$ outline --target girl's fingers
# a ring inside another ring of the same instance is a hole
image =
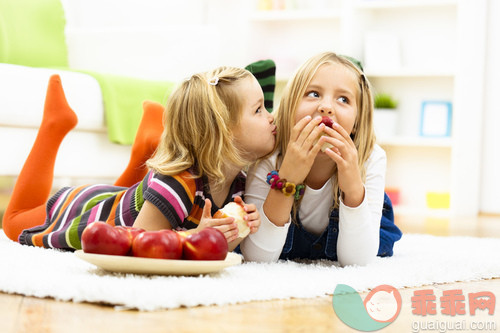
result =
[[[312,120],[310,116],[307,116],[297,122],[292,130],[292,134],[290,138],[290,143],[296,143],[300,146],[302,146],[313,130],[318,127],[318,126],[321,121],[321,117],[316,117]]]
[[[328,148],[325,150],[325,154],[327,154],[338,166],[342,161],[342,155],[338,152],[333,150],[333,148]]]
[[[344,139],[349,140],[350,140],[350,134],[339,124],[335,122],[334,121],[332,128],[334,130],[340,134]]]
[[[241,197],[239,196],[235,196],[234,198],[234,202],[241,204],[245,204],[244,203]]]
[[[214,227],[223,233],[227,241],[230,242],[234,240],[238,237],[238,229],[236,225],[230,227],[230,225],[223,225],[225,226],[220,226]]]
[[[311,116],[306,116],[297,122],[292,129],[290,140],[291,141],[296,141],[300,134],[304,128],[311,120],[312,119]]]
[[[325,137],[323,140],[333,146],[328,148],[331,152],[335,154],[340,159],[349,159],[349,156],[352,155],[353,149],[356,149],[353,147],[351,147],[350,143],[346,143],[345,141],[330,137]],[[339,162],[339,160],[335,159],[336,162]],[[335,156],[330,156],[333,157]]]
[[[323,124],[319,124],[319,126],[314,127],[312,131],[310,133],[305,140],[304,145],[307,146],[311,147],[316,144],[320,137],[324,134],[324,130],[326,126]]]
[[[307,147],[311,147],[325,127],[325,125],[321,123],[321,117],[316,117],[308,123],[300,134],[300,135],[297,141],[302,147],[306,146]]]
[[[234,218],[232,217],[226,217],[224,218],[220,218],[212,219],[208,222],[209,226],[213,227],[217,227],[234,224]]]
[[[209,199],[205,199],[205,204],[202,213],[202,219],[205,218],[211,218],[211,201]]]

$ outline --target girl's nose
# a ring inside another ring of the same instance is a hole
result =
[[[325,101],[326,102],[321,103],[319,107],[319,111],[322,116],[330,116],[330,117],[335,114],[332,104]]]
[[[268,119],[270,123],[273,123],[274,121],[274,117],[272,113],[268,113]]]

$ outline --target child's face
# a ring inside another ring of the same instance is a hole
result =
[[[257,80],[252,76],[243,80],[238,88],[243,93],[243,108],[239,124],[232,130],[235,138],[235,143],[243,153],[243,157],[252,160],[259,158],[271,152],[274,147],[275,141],[276,127],[273,123],[274,117],[265,109],[263,92]]]
[[[313,77],[307,88],[305,93],[298,105],[295,117],[295,123],[309,114],[313,118],[317,116],[327,116],[342,126],[348,133],[352,133],[357,113],[358,81],[355,74],[349,69],[343,65],[338,63],[329,63],[321,66]]]

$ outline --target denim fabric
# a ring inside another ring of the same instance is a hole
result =
[[[319,236],[314,235],[305,230],[302,226],[299,215],[297,218],[297,223],[292,223],[289,228],[286,241],[279,259],[327,259],[337,261],[337,244],[339,225],[339,212],[337,208],[331,214],[329,223],[325,231]],[[394,217],[392,204],[387,194],[385,194],[380,229],[380,242],[378,256],[384,257],[393,255],[393,244],[402,237],[402,233],[394,223]]]

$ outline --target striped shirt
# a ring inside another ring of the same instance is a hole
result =
[[[212,201],[212,215],[219,209],[213,202],[206,177],[194,178],[192,170],[190,169],[174,176],[161,175],[150,171],[142,181],[129,188],[101,184],[76,187],[65,187],[58,191],[47,203],[47,217],[44,224],[30,229],[24,230],[19,238],[19,243],[49,248],[56,248],[70,250],[81,249],[81,236],[86,226],[95,221],[104,221],[111,225],[132,226],[145,200],[149,201],[158,208],[169,221],[173,229],[191,229],[197,226],[201,218],[205,197]],[[224,204],[234,200],[234,196],[243,196],[245,185],[245,175],[241,173],[234,179]]]

